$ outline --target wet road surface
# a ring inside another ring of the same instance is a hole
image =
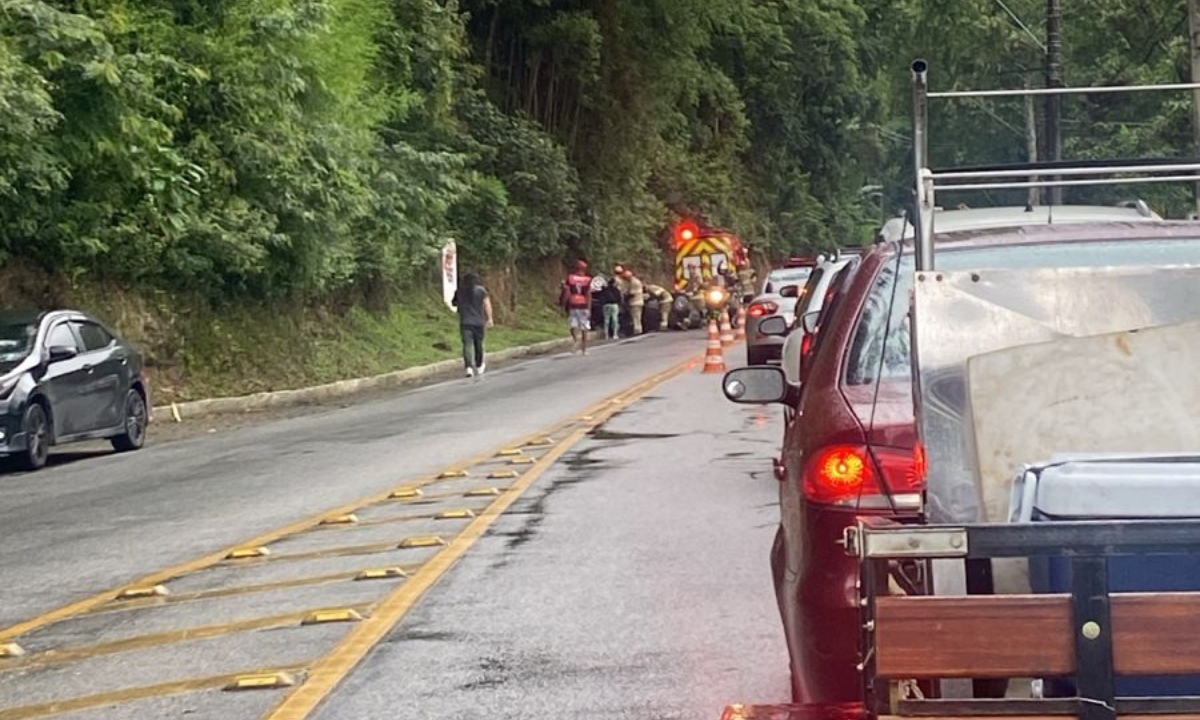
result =
[[[766,559],[778,520],[777,489],[769,459],[781,432],[777,410],[739,408],[719,400],[717,376],[691,372],[674,379],[594,431],[523,497],[404,621],[316,716],[322,720],[346,720],[387,716],[457,720],[558,719],[717,720],[727,702],[783,702],[788,696],[787,663]]]
[[[217,432],[124,455],[74,453],[41,474],[1,474],[6,551],[0,557],[0,628],[286,525],[381,492],[385,500],[362,508],[350,525],[313,528],[273,541],[271,558],[227,560],[170,579],[168,597],[107,598],[84,614],[8,639],[0,632],[0,719],[165,717],[260,718],[279,705],[288,688],[226,693],[231,669],[290,672],[302,688],[312,684],[314,658],[337,655],[351,623],[307,624],[315,608],[351,609],[364,626],[380,620],[382,594],[412,586],[400,623],[322,705],[316,718],[486,718],[507,717],[715,718],[727,701],[778,701],[786,697],[786,665],[765,560],[778,513],[770,462],[780,435],[777,410],[737,408],[720,399],[717,377],[694,366],[635,397],[628,387],[700,353],[703,336],[686,332],[594,349],[586,358],[563,355],[513,365],[478,383],[456,380],[347,407],[254,424],[230,424]],[[440,477],[440,471],[528,435],[518,457],[475,458],[470,477]],[[429,567],[451,550],[463,553],[444,576]],[[424,497],[386,494],[411,482],[426,483]],[[93,695],[91,705],[54,706],[64,694]],[[369,582],[353,582],[366,567],[397,573]],[[2,658],[7,639],[20,640],[25,658]],[[478,524],[478,541],[462,542]]]

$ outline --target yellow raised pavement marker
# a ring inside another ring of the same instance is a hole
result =
[[[346,514],[327,518],[321,521],[321,525],[340,525],[355,524],[359,522],[357,515],[353,513]]]
[[[153,586],[128,588],[118,593],[117,598],[119,600],[139,599],[153,597],[161,597],[169,595],[169,591],[162,585],[155,585]]]
[[[419,536],[404,539],[397,547],[403,549],[433,547],[446,545],[446,541],[442,538],[437,536]]]
[[[275,673],[251,674],[236,677],[225,689],[231,691],[278,688],[291,686],[295,685],[295,680],[289,673],[279,672]]]
[[[409,576],[404,570],[399,567],[388,567],[386,568],[376,568],[364,570],[355,577],[356,580],[369,580],[380,579],[405,578]]]
[[[450,509],[442,512],[436,515],[435,519],[469,519],[475,517],[475,513],[469,509]]]
[[[392,492],[388,497],[392,499],[408,499],[420,497],[424,494],[420,488],[408,487],[403,487]]]
[[[250,548],[244,548],[236,549],[228,553],[226,559],[247,559],[268,556],[271,551],[265,547],[252,547]]]
[[[302,621],[302,625],[322,624],[336,622],[350,622],[363,620],[362,615],[355,610],[351,609],[335,609],[333,610],[323,610],[314,612],[309,615]]]

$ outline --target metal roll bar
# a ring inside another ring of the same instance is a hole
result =
[[[1129,92],[1200,90],[1200,83],[1182,83],[1151,85],[1072,87],[1032,89],[929,92],[928,87],[928,62],[919,58],[911,64],[913,100],[913,147],[916,211],[912,219],[917,238],[916,269],[922,271],[934,270],[933,223],[936,190],[961,191],[1114,185],[1197,181],[1197,175],[1180,173],[1200,173],[1200,159],[1157,159],[1131,162],[1127,161],[1030,164],[1024,167],[933,170],[928,165],[928,99],[940,99],[1105,94]],[[1036,176],[1039,170],[1056,176],[1048,180]],[[1004,181],[1016,177],[1032,177],[1024,181]],[[1078,178],[1064,180],[1059,177]]]

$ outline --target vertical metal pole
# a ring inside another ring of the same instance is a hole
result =
[[[1108,577],[1107,558],[1084,556],[1071,558],[1073,620],[1074,628],[1077,692],[1079,697],[1078,720],[1117,720],[1116,708],[1111,610]]]
[[[1046,84],[1047,88],[1063,88],[1062,45],[1062,18],[1060,0],[1047,0],[1047,31]],[[1046,159],[1052,162],[1061,160],[1062,150],[1061,117],[1062,111],[1062,96],[1058,94],[1046,95]],[[1050,205],[1062,205],[1062,187],[1050,187],[1048,191]]]
[[[1187,10],[1189,22],[1189,26],[1191,57],[1191,82],[1195,83],[1200,82],[1200,9],[1196,0],[1187,0]],[[1193,135],[1197,156],[1200,157],[1200,89],[1193,90]],[[1194,190],[1194,197],[1197,215],[1200,215],[1200,181],[1197,181]]]
[[[914,167],[915,211],[912,219],[917,238],[916,271],[933,270],[932,228],[926,227],[929,216],[924,212],[927,201],[925,180],[923,171],[928,167],[928,146],[927,142],[928,114],[928,85],[927,76],[928,66],[925,60],[919,59],[913,61],[911,68],[913,96],[913,157]]]

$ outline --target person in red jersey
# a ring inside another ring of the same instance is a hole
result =
[[[592,277],[588,271],[588,263],[582,259],[577,262],[573,271],[567,275],[563,287],[563,303],[568,315],[571,335],[582,354],[586,354],[588,336],[590,329],[590,321],[592,297]]]

